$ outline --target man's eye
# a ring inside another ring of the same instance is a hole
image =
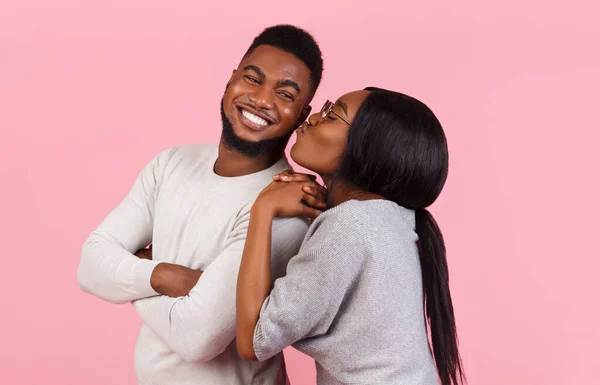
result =
[[[250,76],[245,76],[245,79],[254,84],[260,84],[260,83],[257,79]]]
[[[293,99],[292,95],[288,94],[290,93],[283,92],[279,92],[279,95],[284,98],[288,100],[292,100]]]

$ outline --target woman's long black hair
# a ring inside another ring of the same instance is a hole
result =
[[[438,225],[426,208],[437,199],[446,181],[448,172],[448,152],[446,138],[440,123],[434,114],[426,105],[414,98],[400,93],[370,87],[365,89],[371,91],[359,109],[349,130],[347,149],[335,178],[346,181],[366,191],[377,194],[400,205],[415,211],[416,229],[419,239],[418,244],[425,300],[425,309],[429,331],[431,335],[432,349],[441,383],[447,385],[462,383],[464,378],[462,364],[459,352],[454,313],[449,286],[449,278],[444,241]]]

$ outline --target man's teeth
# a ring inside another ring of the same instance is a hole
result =
[[[265,126],[269,124],[266,120],[249,112],[245,110],[242,110],[242,113],[245,118],[256,124],[260,126]]]

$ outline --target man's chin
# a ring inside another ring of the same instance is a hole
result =
[[[240,123],[233,125],[233,134],[239,139],[246,142],[251,143],[257,143],[264,139],[261,137],[264,133],[252,129]]]
[[[269,139],[265,139],[261,137],[265,134],[247,127],[234,117],[235,122],[233,124],[230,119],[225,114],[222,103],[221,108],[221,114],[223,126],[222,137],[222,141],[227,148],[231,149],[251,158],[254,158],[264,154],[275,152],[283,152],[290,135]]]

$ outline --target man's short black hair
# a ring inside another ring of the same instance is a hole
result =
[[[277,48],[292,54],[300,60],[307,66],[311,73],[311,83],[313,94],[319,86],[322,77],[323,69],[323,61],[321,51],[316,41],[307,31],[291,25],[277,25],[265,29],[263,32],[256,37],[244,56],[251,54],[259,45],[269,45]]]

